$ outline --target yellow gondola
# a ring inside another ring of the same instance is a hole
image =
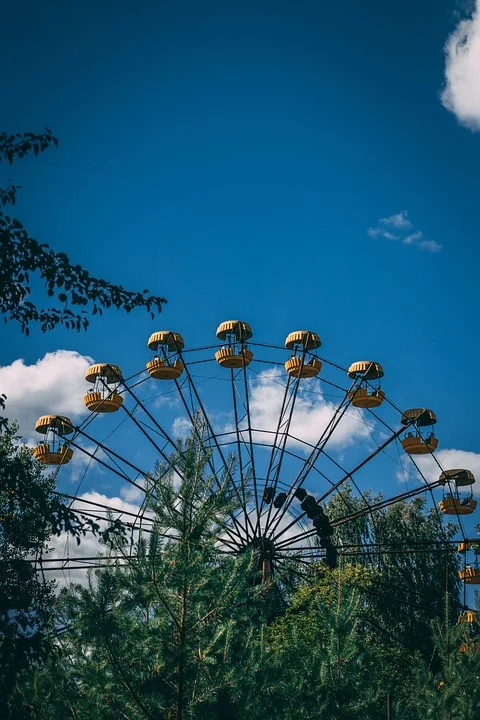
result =
[[[480,541],[476,540],[468,540],[468,539],[464,541],[461,541],[457,547],[457,552],[463,554],[467,552],[469,550],[480,547]]]
[[[480,647],[480,644],[477,642],[470,642],[466,643],[461,643],[459,647],[459,651],[462,653],[467,653],[475,651]]]
[[[477,540],[466,540],[458,546],[458,550],[464,554],[473,553],[474,557],[473,562],[468,562],[463,569],[459,571],[460,578],[465,584],[474,585],[480,584],[480,570],[479,566],[480,548],[480,542]]]
[[[91,366],[86,370],[85,379],[95,387],[84,395],[84,402],[88,410],[92,412],[107,413],[115,412],[120,409],[123,403],[123,396],[117,392],[118,385],[123,379],[122,371],[118,366],[106,363],[99,363]]]
[[[478,613],[475,611],[468,610],[463,612],[462,612],[458,619],[458,623],[467,623],[472,624],[477,623],[478,625]]]
[[[147,344],[149,348],[156,353],[154,358],[146,363],[146,367],[149,374],[153,379],[162,380],[175,380],[179,378],[184,371],[184,365],[179,356],[184,347],[184,338],[178,333],[169,330],[155,332],[150,336]],[[158,352],[161,349],[163,357],[159,357]]]
[[[253,353],[245,343],[254,335],[251,327],[248,323],[238,320],[229,320],[221,323],[218,327],[216,333],[217,338],[227,343],[215,353],[215,359],[221,367],[235,369],[246,367],[250,364],[253,358]]]
[[[40,417],[35,424],[35,430],[40,434],[46,436],[33,449],[33,455],[40,463],[51,465],[60,465],[67,464],[73,456],[73,451],[69,446],[67,442],[61,442],[66,435],[72,434],[74,429],[70,419],[64,416],[54,415],[46,415]]]
[[[466,584],[473,585],[480,584],[480,568],[471,565],[467,565],[464,569],[459,571],[460,580]]]
[[[435,414],[432,410],[421,408],[414,408],[405,411],[402,416],[401,423],[409,428],[401,442],[406,453],[413,455],[426,454],[434,452],[438,446],[438,441],[432,430],[425,438],[422,434],[421,428],[430,427],[434,425],[437,421]]]
[[[470,610],[462,612],[458,619],[458,623],[466,626],[466,630],[470,637],[465,639],[465,642],[462,642],[458,650],[463,653],[467,652],[471,652],[478,649],[480,646],[478,640],[480,628],[478,612]]]
[[[454,470],[443,471],[438,478],[441,485],[454,483],[454,493],[450,492],[444,494],[443,498],[439,503],[439,508],[444,514],[453,515],[463,515],[472,514],[475,510],[477,506],[477,501],[473,499],[473,493],[464,494],[460,495],[458,488],[472,486],[475,482],[475,477],[471,471],[462,469],[452,469]]]
[[[385,398],[385,393],[380,389],[380,384],[372,385],[372,381],[380,380],[384,375],[383,367],[380,364],[373,361],[357,361],[350,366],[348,370],[349,377],[354,380],[360,380],[360,385],[347,393],[351,403],[354,407],[367,409],[379,407],[383,402]]]
[[[302,330],[290,332],[285,341],[285,347],[293,352],[292,356],[285,362],[285,367],[288,374],[293,377],[302,378],[312,378],[318,375],[322,367],[322,362],[316,357],[312,355],[312,352],[321,346],[321,340],[318,334],[312,331]]]

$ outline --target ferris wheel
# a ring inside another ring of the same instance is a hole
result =
[[[480,585],[479,545],[466,537],[461,518],[474,512],[477,504],[471,490],[476,479],[468,469],[443,469],[435,453],[439,444],[433,429],[438,419],[431,408],[399,409],[381,384],[385,372],[378,361],[361,360],[344,367],[320,355],[321,339],[315,331],[301,330],[290,332],[282,345],[254,341],[252,328],[246,321],[230,320],[220,323],[214,344],[188,349],[180,333],[168,330],[154,332],[147,341],[150,356],[143,367],[127,376],[116,363],[98,363],[87,368],[84,403],[90,415],[77,425],[63,415],[47,414],[37,420],[35,428],[42,438],[32,452],[39,462],[55,466],[58,474],[78,453],[87,459],[89,474],[98,466],[103,483],[110,474],[120,486],[133,489],[142,500],[132,509],[119,508],[81,495],[79,484],[76,494],[61,493],[83,515],[100,520],[116,516],[134,532],[151,532],[153,519],[148,510],[148,494],[154,492],[151,469],[157,460],[181,476],[181,470],[172,459],[179,449],[178,434],[193,433],[202,447],[213,477],[224,476],[236,501],[221,539],[225,551],[235,554],[254,547],[258,552],[262,581],[282,574],[282,568],[298,565],[299,571],[314,560],[335,569],[341,556],[360,555],[369,549],[366,542],[349,545],[341,542],[341,529],[363,517],[375,518],[376,513],[400,501],[425,494],[439,516],[454,516],[462,539],[458,549],[465,559],[459,578],[467,585]],[[394,491],[374,500],[365,494],[378,464],[380,475],[392,470],[391,462],[409,478],[401,492]],[[43,569],[82,569],[101,566],[102,558],[81,555],[42,565]],[[430,456],[438,468],[437,480],[426,479],[421,464],[421,457]],[[331,498],[339,499],[334,517],[328,509]],[[237,460],[233,467],[228,459],[233,452]],[[359,501],[352,505],[352,494]],[[353,493],[343,492],[348,485]]]

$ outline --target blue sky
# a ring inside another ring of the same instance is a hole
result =
[[[50,2],[46,5],[19,0],[3,10],[2,64],[10,68],[2,79],[2,126],[9,131],[40,130],[46,123],[60,139],[60,147],[1,172],[24,186],[15,211],[34,237],[66,253],[93,273],[136,290],[146,288],[169,299],[162,316],[153,323],[146,314],[108,313],[92,320],[89,331],[81,336],[59,330],[43,336],[35,330],[27,340],[14,325],[2,329],[1,363],[5,366],[22,357],[28,365],[61,348],[121,365],[127,373],[140,368],[148,357],[145,343],[150,333],[165,326],[182,332],[188,347],[209,344],[220,321],[237,316],[253,325],[256,341],[281,344],[289,331],[307,326],[322,335],[323,355],[344,365],[365,357],[381,362],[386,372],[384,387],[399,407],[430,406],[437,412],[440,447],[480,453],[477,426],[477,292],[480,135],[475,133],[475,108],[462,111],[462,87],[450,113],[439,98],[445,83],[445,42],[471,8],[449,0],[319,3],[315,0],[219,2]],[[411,225],[398,231],[388,219],[403,212]],[[401,242],[421,231],[421,240]]]

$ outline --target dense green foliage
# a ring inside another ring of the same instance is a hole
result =
[[[6,718],[144,719],[234,720],[242,718],[274,719],[375,720],[387,717],[387,703],[391,702],[394,720],[474,720],[479,717],[480,652],[473,645],[475,628],[454,621],[459,611],[456,556],[438,551],[422,553],[343,556],[336,571],[321,564],[275,576],[270,584],[260,584],[261,568],[255,549],[239,555],[231,554],[223,540],[236,499],[229,490],[228,476],[212,476],[198,437],[190,437],[179,449],[171,468],[159,466],[153,476],[147,509],[154,521],[151,532],[144,532],[132,548],[114,537],[104,548],[106,568],[96,571],[87,584],[62,590],[55,603],[55,633],[51,629],[49,653],[25,664],[17,675]],[[441,542],[445,532],[436,516],[416,501],[398,504],[364,520],[364,530],[393,546],[415,538],[427,544]],[[345,544],[339,529],[336,541]],[[173,466],[184,477],[180,482]],[[458,650],[463,642],[468,651]]]
[[[53,650],[50,640],[54,621],[54,584],[35,573],[31,560],[41,558],[48,548],[48,541],[52,536],[67,532],[79,542],[89,531],[105,541],[112,539],[120,546],[125,542],[124,529],[118,522],[111,522],[103,529],[89,518],[73,512],[54,491],[55,482],[53,476],[45,473],[41,465],[34,459],[30,448],[24,446],[16,435],[16,426],[5,420],[0,437],[0,712],[10,694],[19,673]]]
[[[0,437],[0,666],[0,704],[8,696],[18,671],[37,658],[44,648],[44,636],[50,625],[52,617],[52,604],[54,596],[52,583],[39,582],[28,557],[42,551],[51,532],[46,519],[50,512],[49,502],[53,485],[52,479],[44,476],[40,466],[35,462],[29,449],[15,443],[15,427],[7,425],[5,431]]]
[[[451,523],[443,523],[439,513],[435,509],[425,513],[426,502],[422,496],[407,502],[400,502],[342,526],[337,531],[337,542],[346,545],[379,544],[385,549],[380,557],[374,553],[348,556],[349,561],[370,565],[376,568],[375,590],[370,593],[369,600],[370,606],[381,614],[383,630],[399,639],[403,647],[420,652],[428,662],[433,650],[430,629],[431,621],[445,617],[445,596],[447,587],[449,593],[447,610],[449,623],[455,622],[460,601],[460,585],[458,577],[459,559],[454,544],[449,553],[445,541],[453,539],[456,527]],[[353,496],[351,487],[347,487],[329,503],[329,513],[332,518],[345,516],[345,501],[351,511],[363,509],[364,501]],[[403,550],[420,545],[423,551],[413,554]],[[351,552],[360,552],[354,548]]]

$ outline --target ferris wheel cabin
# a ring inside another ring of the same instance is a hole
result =
[[[474,585],[480,584],[480,569],[478,566],[478,560],[476,566],[467,565],[463,570],[459,571],[459,577],[465,584]]]
[[[170,331],[160,331],[154,333],[149,337],[148,346],[155,354],[154,358],[146,363],[146,368],[151,378],[159,380],[175,380],[179,378],[184,371],[184,365],[180,357],[180,354],[184,347],[184,338],[178,333]]]
[[[285,362],[285,367],[288,374],[293,377],[302,378],[312,378],[318,375],[322,367],[322,363],[312,352],[321,347],[321,340],[318,334],[311,331],[302,330],[291,332],[287,337],[285,341],[285,347],[293,353],[289,359]]]
[[[439,504],[440,509],[443,513],[451,515],[463,515],[472,514],[475,510],[478,502],[473,499],[472,487],[475,482],[475,477],[471,471],[463,469],[453,469],[441,473],[439,477],[440,484],[449,486],[449,492],[445,493]],[[469,488],[469,492],[460,494],[459,488]],[[453,489],[450,484],[453,484]]]
[[[369,409],[378,407],[383,403],[385,396],[378,382],[384,375],[383,367],[380,364],[373,361],[357,361],[350,366],[348,370],[348,374],[351,379],[360,381],[358,386],[349,391],[348,396],[353,407]]]
[[[466,632],[465,642],[462,642],[459,648],[460,652],[464,653],[467,652],[471,652],[480,646],[479,639],[480,641],[480,623],[479,614],[477,611],[467,610],[462,612],[458,619],[458,624],[463,625]]]
[[[432,410],[423,408],[414,408],[405,411],[402,416],[401,423],[407,427],[405,436],[401,442],[405,452],[411,455],[416,455],[433,453],[438,448],[438,440],[434,435],[433,429],[427,434],[424,429],[433,426],[437,421],[435,413]]]
[[[247,367],[251,362],[253,358],[253,353],[245,343],[254,335],[251,327],[248,323],[238,320],[229,320],[221,323],[218,327],[216,333],[217,338],[226,344],[215,353],[215,359],[221,367],[229,369],[237,369]]]
[[[114,412],[120,409],[123,403],[123,396],[117,392],[118,385],[123,379],[122,371],[117,365],[105,363],[91,365],[86,372],[85,379],[94,386],[84,397],[85,406],[92,412],[103,413],[109,413]]]
[[[457,548],[457,553],[464,554],[470,550],[477,548],[480,550],[480,541],[476,540],[469,540],[469,539],[460,542]]]
[[[50,415],[46,415],[40,417],[35,424],[35,430],[44,437],[33,450],[33,455],[39,462],[49,465],[60,465],[67,464],[71,459],[73,455],[73,451],[64,439],[66,435],[73,433],[73,427],[70,419],[64,416]]]
[[[462,580],[465,584],[474,585],[480,584],[480,569],[479,565],[480,551],[480,541],[467,539],[459,544],[457,550],[460,553],[465,555],[465,568],[459,571],[460,580]],[[468,558],[473,555],[473,558]]]

